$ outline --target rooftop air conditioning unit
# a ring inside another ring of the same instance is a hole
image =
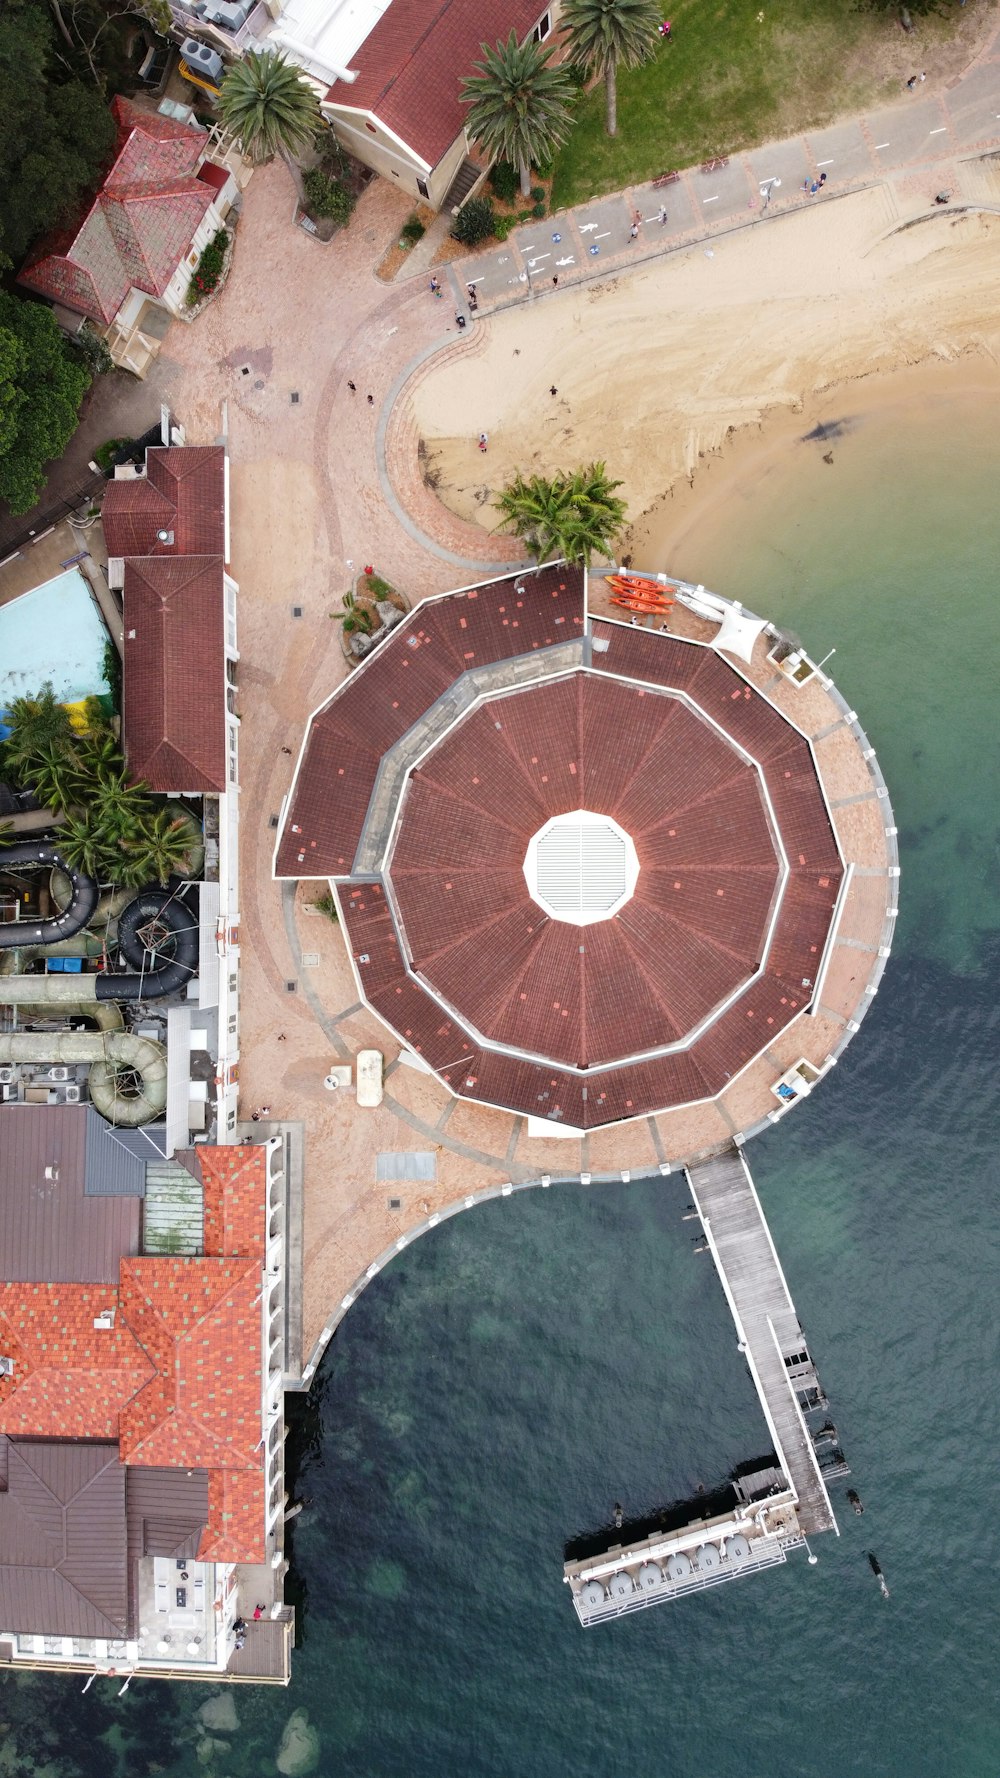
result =
[[[208,46],[192,38],[185,38],[181,45],[181,57],[191,70],[203,74],[211,81],[216,81],[221,76],[224,64],[221,56]]]
[[[110,1331],[114,1329],[115,1321],[115,1310],[111,1308],[103,1311],[93,1319],[93,1326],[95,1330],[104,1331]]]
[[[62,1066],[54,1066],[49,1069],[48,1074],[48,1078],[53,1081],[68,1081],[70,1078],[70,1071],[68,1067]]]
[[[13,1374],[14,1370],[14,1360],[11,1356],[0,1355],[0,1376],[9,1376]]]
[[[73,1082],[67,1085],[65,1097],[65,1103],[74,1104],[81,1102],[81,1088],[79,1084]]]
[[[12,1084],[15,1079],[15,1069],[10,1066],[0,1067],[0,1084]]]

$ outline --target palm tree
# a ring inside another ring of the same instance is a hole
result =
[[[594,553],[609,555],[625,521],[626,505],[613,492],[623,484],[608,479],[603,462],[596,462],[569,475],[560,473],[549,479],[536,474],[526,480],[519,472],[500,494],[496,503],[502,516],[500,529],[513,529],[538,562],[549,556],[588,566]]]
[[[323,121],[315,91],[281,52],[269,50],[250,54],[229,67],[223,80],[218,104],[223,123],[236,140],[244,156],[257,166],[269,162],[276,154],[285,159],[296,185],[300,203],[305,203],[302,176],[294,157],[311,146]]]
[[[156,881],[164,885],[171,873],[184,863],[192,841],[192,823],[183,817],[173,816],[165,809],[160,809],[141,820],[132,840],[124,847],[127,856],[120,873],[122,883],[138,886]]]
[[[80,800],[84,787],[84,776],[75,746],[64,741],[48,741],[37,747],[30,765],[24,771],[36,799],[56,812],[66,812]]]
[[[67,816],[59,831],[59,852],[65,864],[90,876],[101,882],[108,879],[108,860],[99,831],[87,816],[74,813]]]
[[[474,65],[480,71],[465,80],[460,99],[470,107],[467,125],[468,134],[493,157],[506,159],[519,167],[521,195],[530,196],[530,166],[548,160],[569,133],[573,88],[566,68],[550,65],[550,53],[532,39],[520,45],[513,29],[506,43],[498,41],[495,50],[481,44],[482,61]]]
[[[662,10],[660,0],[565,0],[560,17],[568,43],[568,61],[591,69],[604,78],[606,93],[606,131],[611,136],[617,135],[617,105],[616,76],[619,67],[635,68],[652,56],[657,39],[657,28]]]
[[[6,722],[9,732],[4,742],[5,767],[19,782],[26,775],[41,749],[48,745],[69,742],[73,736],[66,709],[55,697],[51,682],[46,682],[38,693],[14,698],[6,714]]]

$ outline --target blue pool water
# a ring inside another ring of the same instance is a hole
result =
[[[0,607],[0,739],[7,731],[2,719],[13,698],[37,692],[46,681],[51,681],[56,698],[67,706],[79,703],[89,695],[102,696],[108,692],[102,664],[107,632],[86,580],[78,568],[74,567]]]

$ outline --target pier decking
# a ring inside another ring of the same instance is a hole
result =
[[[739,1344],[748,1364],[772,1439],[778,1467],[761,1471],[736,1484],[737,1503],[731,1513],[708,1519],[698,1518],[670,1532],[611,1547],[599,1555],[565,1563],[564,1572],[580,1622],[589,1625],[753,1573],[782,1562],[812,1534],[838,1530],[813,1440],[828,1444],[826,1475],[847,1473],[831,1422],[818,1432],[811,1431],[805,1417],[825,1410],[827,1406],[742,1150],[735,1147],[686,1169],[694,1203],[734,1319]]]
[[[800,1392],[819,1403],[823,1395],[743,1152],[734,1148],[687,1168],[692,1192],[746,1354],[783,1470],[795,1494],[798,1520],[805,1535],[838,1528],[796,1393]]]

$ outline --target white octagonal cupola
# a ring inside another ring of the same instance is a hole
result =
[[[553,818],[531,838],[523,864],[524,874],[531,896],[550,917],[582,927],[611,917],[632,897],[639,874],[638,856],[632,838],[610,817],[577,809]]]

